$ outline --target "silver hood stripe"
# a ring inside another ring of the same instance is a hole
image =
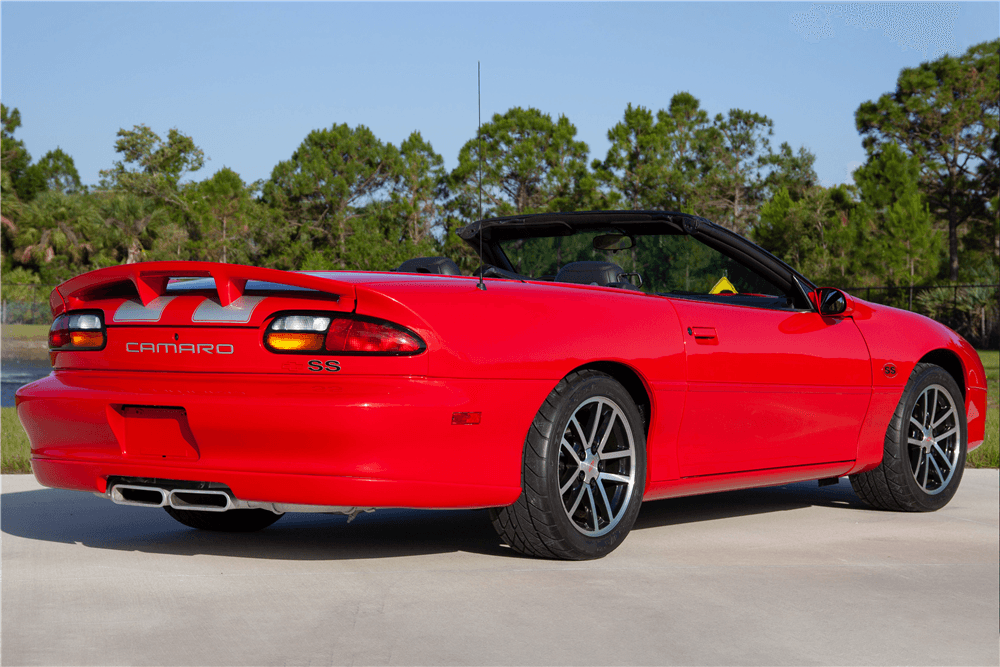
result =
[[[266,297],[260,296],[242,296],[223,308],[217,298],[208,298],[197,307],[192,316],[192,321],[202,323],[234,323],[245,324],[250,320],[254,310]]]
[[[172,296],[165,297],[161,296],[154,299],[149,304],[144,306],[141,302],[133,300],[126,301],[119,306],[111,320],[116,323],[137,322],[158,322],[166,306],[176,297]]]

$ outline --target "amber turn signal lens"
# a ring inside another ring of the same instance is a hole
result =
[[[320,350],[324,345],[325,333],[288,332],[272,332],[268,332],[266,341],[268,345],[275,350],[282,351],[313,351]]]
[[[70,333],[70,341],[73,346],[80,348],[101,348],[104,344],[104,334],[100,331],[74,331]]]

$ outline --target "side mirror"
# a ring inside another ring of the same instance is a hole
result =
[[[848,316],[853,310],[852,304],[849,296],[840,290],[833,288],[820,288],[818,295],[818,308],[821,315],[826,316]]]

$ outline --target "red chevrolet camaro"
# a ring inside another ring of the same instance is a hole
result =
[[[877,509],[932,511],[949,502],[961,480],[966,453],[983,442],[987,383],[979,356],[961,336],[926,317],[855,299],[838,289],[820,288],[766,251],[701,217],[657,211],[548,214],[481,220],[458,232],[482,258],[480,275],[464,277],[448,258],[411,259],[393,272],[291,272],[215,263],[157,261],[98,270],[62,283],[51,294],[51,375],[17,391],[17,412],[31,440],[33,473],[46,486],[95,492],[119,504],[161,507],[188,527],[234,531],[262,529],[287,512],[355,513],[375,508],[488,508],[497,531],[514,550],[534,556],[577,559],[602,557],[623,542],[645,500],[808,480],[833,481],[846,474],[860,498]]]

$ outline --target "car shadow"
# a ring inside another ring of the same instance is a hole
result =
[[[53,489],[43,489],[0,494],[0,531],[7,535],[95,548],[186,556],[208,555],[277,560],[345,560],[398,557],[463,552],[494,556],[523,557],[509,549],[493,530],[486,510],[423,510],[387,509],[360,515],[350,522],[343,515],[289,514],[270,527],[259,532],[240,534],[199,531],[179,524],[161,510],[117,505],[91,494]],[[812,506],[863,508],[846,483],[820,488],[813,482],[648,502],[643,505],[635,530],[797,509]]]
[[[777,486],[748,489],[644,502],[633,530],[707,521],[806,508],[815,506],[870,510],[854,493],[849,482],[843,478],[838,484],[819,487],[816,481],[801,482]]]

